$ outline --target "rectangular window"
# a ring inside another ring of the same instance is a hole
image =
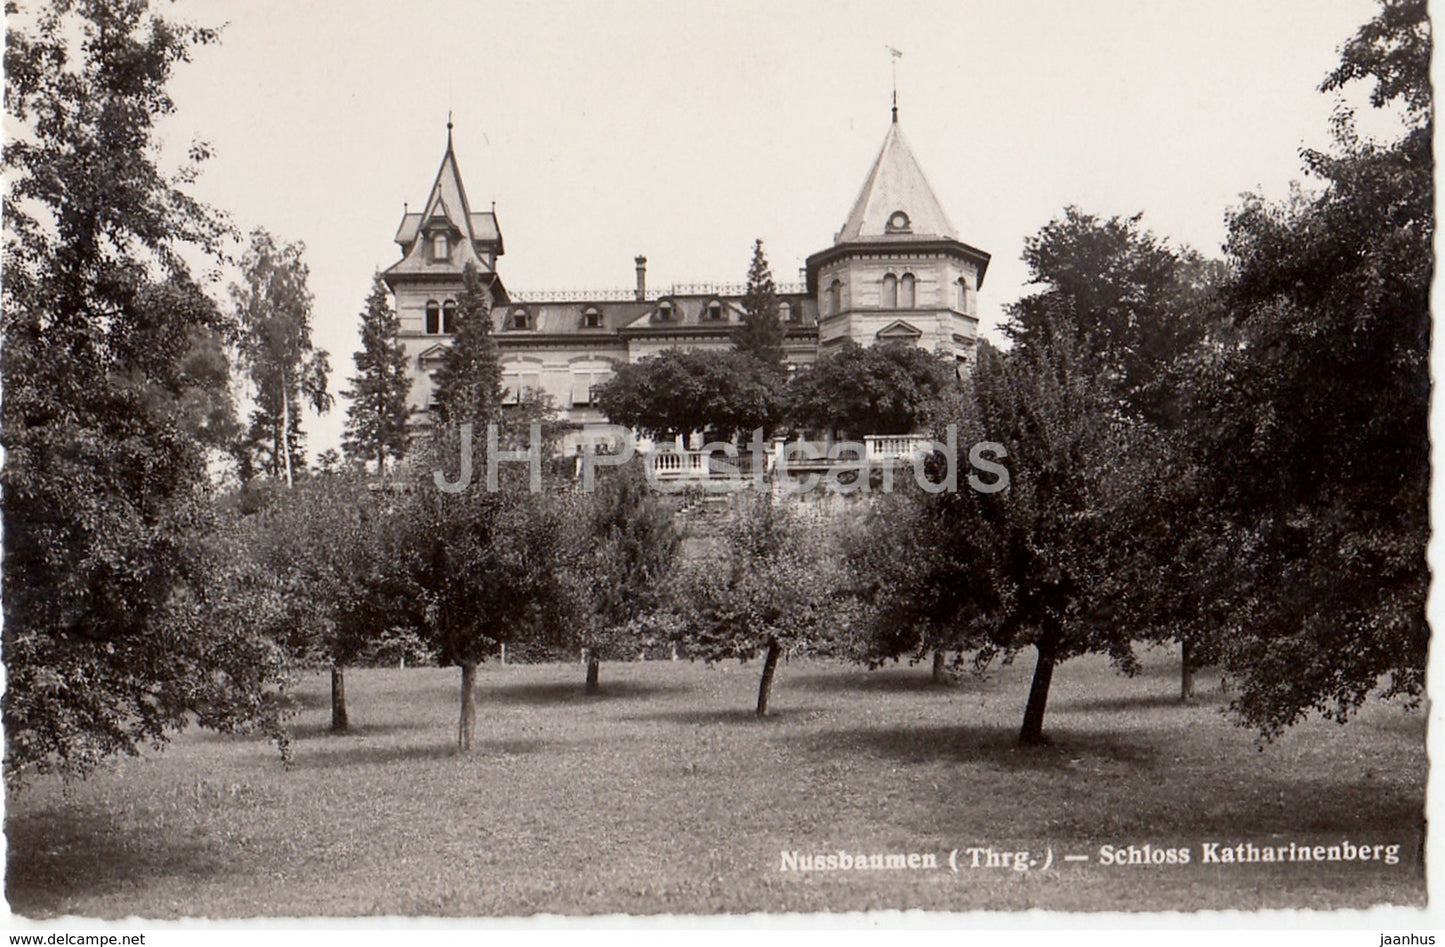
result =
[[[589,405],[593,403],[592,389],[606,380],[610,375],[610,371],[602,367],[588,367],[575,370],[572,376],[570,404],[575,405]]]

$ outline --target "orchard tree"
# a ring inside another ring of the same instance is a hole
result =
[[[396,571],[401,539],[393,508],[399,501],[391,492],[372,489],[358,473],[344,471],[305,480],[278,496],[266,510],[250,519],[250,547],[280,590],[280,609],[273,634],[297,666],[330,668],[332,731],[347,731],[349,722],[345,690],[345,668],[395,643],[406,620],[405,578]]]
[[[399,340],[399,320],[391,305],[388,289],[377,273],[361,319],[361,349],[353,355],[358,374],[351,379],[352,389],[343,393],[350,401],[343,447],[348,457],[364,463],[374,460],[378,476],[384,474],[388,456],[398,460],[405,454],[409,440],[407,399],[411,384],[405,348]]]
[[[334,398],[326,391],[330,369],[328,352],[313,347],[311,336],[312,297],[307,286],[308,268],[303,259],[304,245],[297,243],[279,244],[264,228],[252,232],[250,248],[241,263],[243,282],[232,286],[232,295],[241,332],[240,355],[255,386],[257,407],[252,417],[253,436],[264,431],[269,443],[269,475],[293,485],[295,466],[304,466],[300,453],[300,407],[305,402],[320,414],[328,411]]]
[[[530,494],[515,477],[501,478],[496,492],[475,487],[454,494],[441,491],[433,482],[420,481],[408,506],[403,556],[411,592],[413,622],[443,665],[456,665],[461,671],[458,747],[461,752],[471,751],[476,727],[475,690],[476,669],[503,644],[564,644],[572,600],[563,577],[564,536],[563,507],[546,494]]]
[[[751,355],[765,365],[780,370],[785,357],[786,328],[779,317],[779,304],[771,270],[764,252],[762,242],[759,238],[755,243],[743,300],[743,322],[734,329],[733,340],[736,350]]]
[[[1105,653],[1126,673],[1135,669],[1133,626],[1116,601],[1142,568],[1134,539],[1139,497],[1150,493],[1164,450],[1152,426],[1122,413],[1095,376],[1079,339],[1055,332],[1048,343],[1004,354],[982,345],[966,398],[962,441],[993,441],[1002,447],[998,461],[1008,472],[1006,489],[984,492],[973,486],[953,492],[918,495],[918,502],[932,509],[923,514],[931,563],[902,575],[905,582],[918,582],[912,595],[905,587],[888,609],[906,621],[931,621],[958,636],[951,641],[981,647],[974,662],[980,669],[1000,654],[1011,656],[1031,646],[1038,656],[1019,736],[1022,744],[1042,742],[1043,724],[1054,668],[1065,659],[1090,652]]]
[[[755,715],[765,717],[779,658],[785,653],[802,652],[818,645],[833,631],[831,623],[839,617],[841,576],[831,551],[833,540],[822,527],[802,519],[777,502],[770,493],[738,495],[734,515],[727,526],[726,550],[721,560],[694,560],[682,580],[673,586],[678,625],[689,652],[712,662],[735,658],[745,662],[761,655],[763,659]]]
[[[916,662],[932,651],[932,678],[936,684],[945,681],[949,655],[975,651],[985,643],[984,630],[976,619],[997,606],[980,600],[990,591],[984,564],[992,552],[982,546],[975,502],[969,497],[969,508],[933,501],[909,479],[903,480],[898,491],[875,497],[861,528],[843,533],[849,590],[857,600],[856,630],[850,648],[853,657],[873,667],[904,657]],[[967,441],[978,431],[970,425],[960,434]]]
[[[1072,206],[1024,242],[1031,283],[1042,288],[1007,307],[1009,321],[1003,329],[1024,357],[1062,341],[1079,349],[1084,367],[1121,411],[1157,427],[1159,436],[1176,439],[1182,424],[1181,397],[1201,341],[1220,324],[1218,289],[1224,278],[1224,264],[1205,260],[1188,248],[1176,248],[1141,225],[1142,216],[1100,218]],[[1134,545],[1156,541],[1154,567],[1173,561],[1180,568],[1171,584],[1146,575],[1127,589],[1130,616],[1140,639],[1176,639],[1181,644],[1181,698],[1191,697],[1194,668],[1217,657],[1213,642],[1219,603],[1230,597],[1217,581],[1221,571],[1199,572],[1196,567],[1213,561],[1223,539],[1199,493],[1201,476],[1178,452],[1168,452],[1173,474],[1154,481],[1164,492],[1139,505]],[[1182,548],[1191,551],[1188,560],[1178,557]]]
[[[256,625],[266,596],[249,596],[249,583],[235,574],[225,535],[206,535],[211,523],[206,457],[214,417],[224,417],[228,375],[215,347],[234,327],[193,281],[182,258],[186,248],[215,256],[228,233],[217,214],[183,191],[209,150],[200,142],[191,147],[192,165],[171,176],[158,166],[153,124],[174,109],[166,88],[175,66],[218,38],[214,30],[185,26],[148,13],[143,3],[73,2],[28,15],[8,10],[5,64],[6,107],[14,126],[4,146],[5,275],[0,320],[0,441],[5,449],[3,522],[5,775],[13,785],[34,770],[82,776],[108,754],[136,752],[192,720],[219,730],[261,725],[280,737],[279,711],[269,696],[281,665]]]
[[[569,544],[575,552],[567,566],[578,601],[574,619],[581,645],[587,652],[586,694],[598,694],[601,659],[636,654],[639,630],[650,616],[664,608],[664,589],[678,558],[681,542],[671,508],[648,486],[639,462],[634,461],[617,470],[603,470],[593,491],[579,496],[575,535]]]
[[[933,420],[954,410],[958,395],[958,378],[952,362],[911,345],[894,343],[864,348],[851,342],[820,357],[810,369],[797,374],[787,388],[788,417],[795,425],[816,430],[845,431],[854,435],[885,434],[907,434],[927,427]]]
[[[1424,0],[1388,0],[1344,47],[1342,62],[1323,82],[1325,92],[1369,82],[1371,103],[1399,117],[1399,137],[1384,142],[1360,138],[1348,107],[1337,112],[1331,152],[1305,152],[1306,170],[1324,186],[1316,195],[1298,191],[1281,204],[1250,196],[1230,217],[1227,244],[1232,274],[1223,296],[1228,317],[1217,344],[1204,350],[1194,375],[1190,433],[1198,464],[1210,474],[1208,498],[1225,529],[1242,536],[1230,575],[1236,588],[1228,627],[1226,665],[1239,690],[1233,706],[1243,719],[1270,736],[1315,711],[1342,721],[1383,681],[1383,694],[1419,698],[1430,637],[1425,608],[1430,573],[1425,555],[1429,528],[1429,295],[1434,265],[1433,111],[1429,79],[1430,28]]]

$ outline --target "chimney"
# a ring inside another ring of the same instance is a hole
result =
[[[636,272],[636,283],[635,300],[641,302],[646,300],[646,256],[639,255],[635,258]]]

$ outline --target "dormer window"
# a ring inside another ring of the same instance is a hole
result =
[[[583,327],[589,329],[595,329],[602,328],[602,316],[600,311],[595,307],[588,306],[583,312]]]
[[[440,319],[440,306],[438,302],[434,300],[430,300],[426,303],[425,310],[425,330],[427,334],[438,334],[441,328]]]
[[[517,308],[510,311],[510,317],[509,328],[513,330],[526,330],[531,328],[530,315],[528,311],[524,308]]]
[[[911,223],[907,214],[901,210],[896,210],[889,217],[886,226],[886,232],[891,233],[902,233],[911,232]]]
[[[444,232],[438,232],[431,237],[431,257],[434,262],[441,262],[449,259],[450,249],[448,235]]]
[[[717,300],[710,301],[706,308],[706,318],[710,321],[721,321],[724,316],[724,311],[721,302]]]
[[[658,321],[672,321],[675,315],[675,308],[673,303],[668,300],[663,300],[658,305],[656,313],[656,317]]]
[[[456,330],[455,323],[457,304],[452,300],[448,300],[443,303],[442,310],[442,332],[445,334],[454,334]]]

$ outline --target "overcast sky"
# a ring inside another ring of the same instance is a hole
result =
[[[943,2],[318,2],[193,0],[176,5],[181,19],[225,27],[220,45],[198,51],[171,85],[180,112],[162,127],[169,147],[204,138],[216,149],[194,192],[227,212],[241,231],[262,225],[283,239],[305,241],[315,303],[315,341],[332,353],[335,390],[345,387],[371,273],[399,258],[393,237],[405,203],[421,206],[444,150],[448,109],[454,113],[456,153],[474,210],[495,204],[507,251],[498,267],[510,289],[627,288],[639,252],[649,258],[649,284],[744,280],[753,238],[763,237],[778,280],[794,280],[807,255],[830,246],[882,141],[889,120],[890,44],[904,53],[897,64],[901,123],[960,238],[994,256],[979,298],[985,333],[995,333],[1004,306],[1026,291],[1022,241],[1071,203],[1101,215],[1144,213],[1147,226],[1172,240],[1218,256],[1226,212],[1246,190],[1280,197],[1300,175],[1299,148],[1325,145],[1333,99],[1316,91],[1343,43],[1376,10],[1372,0],[947,0]],[[310,449],[339,446],[345,404],[326,417],[306,419]]]

